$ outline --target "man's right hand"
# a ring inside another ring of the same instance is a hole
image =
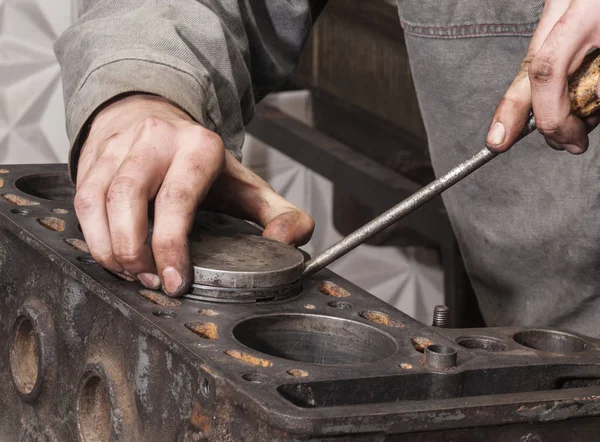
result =
[[[218,135],[196,123],[184,112],[164,98],[140,94],[121,99],[107,106],[95,117],[81,153],[78,166],[75,208],[86,242],[94,259],[108,270],[126,279],[137,279],[148,288],[157,289],[162,285],[164,291],[171,296],[182,295],[193,281],[187,238],[192,226],[197,205],[204,200],[208,208],[256,222],[265,228],[263,236],[297,246],[307,243],[315,225],[309,216],[277,194],[268,184],[238,162],[224,147]],[[155,199],[154,225],[151,245],[148,241],[148,202]]]

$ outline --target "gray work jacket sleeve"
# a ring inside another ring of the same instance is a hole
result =
[[[55,51],[62,70],[68,136],[71,143],[70,166],[74,176],[81,144],[86,136],[86,124],[102,104],[119,95],[136,91],[160,95],[172,101],[189,113],[197,122],[219,134],[229,150],[239,157],[244,135],[244,126],[253,115],[254,104],[288,78],[296,68],[300,53],[308,37],[312,25],[327,0],[80,0],[79,19],[56,42]]]

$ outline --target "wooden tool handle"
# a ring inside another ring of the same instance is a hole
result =
[[[586,117],[600,110],[600,99],[597,93],[597,88],[600,77],[600,49],[596,49],[587,55],[579,69],[569,77],[569,92],[573,113],[580,117]]]

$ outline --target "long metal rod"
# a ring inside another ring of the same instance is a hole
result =
[[[328,248],[307,262],[303,274],[303,278],[309,277],[366,241],[370,238],[398,221],[461,180],[493,159],[498,155],[484,148],[469,159],[455,167],[392,208],[385,212]],[[517,141],[534,131],[536,126],[532,115]]]

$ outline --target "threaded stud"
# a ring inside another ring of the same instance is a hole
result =
[[[436,305],[434,308],[432,325],[438,327],[448,327],[449,311],[449,307],[445,305]]]

